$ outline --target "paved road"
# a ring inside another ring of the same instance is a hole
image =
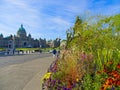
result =
[[[40,80],[42,77],[47,70],[49,66],[53,61],[55,59],[53,59],[51,54],[33,54],[29,55],[24,55],[14,56],[0,57],[0,90],[29,90],[31,89],[28,89],[29,86],[30,88],[29,83],[31,83],[31,81],[36,75],[40,77],[37,77],[39,80],[37,80],[37,84],[35,79],[35,83],[36,83],[38,87],[36,89],[36,86],[34,85],[31,90],[37,90],[42,90],[40,86],[41,86],[41,82]]]
[[[30,61],[34,60],[38,58],[41,58],[51,56],[51,54],[46,54],[40,53],[42,54],[38,53],[35,53],[37,54],[30,54],[24,55],[26,54],[20,55],[11,56],[7,56],[3,55],[5,56],[0,56],[0,68],[14,64],[18,64]]]

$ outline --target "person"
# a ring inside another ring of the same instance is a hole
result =
[[[57,57],[56,56],[56,54],[57,52],[55,48],[52,53],[53,53],[53,58]]]
[[[57,52],[57,56],[58,58],[60,54],[60,50],[58,50]]]

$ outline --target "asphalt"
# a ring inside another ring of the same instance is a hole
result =
[[[42,90],[42,82],[41,80],[44,75],[47,71],[47,69],[48,69],[50,65],[54,60],[52,56],[52,55],[48,57],[46,57],[38,58],[27,62],[14,64],[1,68],[0,69],[0,90]]]
[[[45,57],[51,56],[51,54],[49,53],[33,53],[31,54],[27,54],[13,55],[4,55],[0,56],[0,68],[6,67],[10,65],[18,64],[27,62],[32,61],[36,59],[42,58]]]

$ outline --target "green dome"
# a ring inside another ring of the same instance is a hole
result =
[[[26,37],[26,30],[24,29],[22,23],[21,26],[18,31],[17,34],[18,37]]]

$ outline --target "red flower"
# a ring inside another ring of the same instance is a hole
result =
[[[111,78],[107,78],[106,83],[108,85],[112,85],[114,82],[115,81]]]
[[[72,88],[72,85],[69,83],[68,82],[67,88],[70,89]]]
[[[116,80],[114,83],[115,86],[120,86],[120,80]]]
[[[109,83],[113,83],[114,81],[112,78],[108,78]]]
[[[120,62],[119,65],[118,63],[116,67],[119,69],[120,69]]]
[[[107,73],[109,71],[106,69],[104,69],[103,72]]]
[[[120,80],[118,80],[117,83],[117,85],[120,85]]]
[[[100,90],[106,90],[106,89],[103,85]]]

